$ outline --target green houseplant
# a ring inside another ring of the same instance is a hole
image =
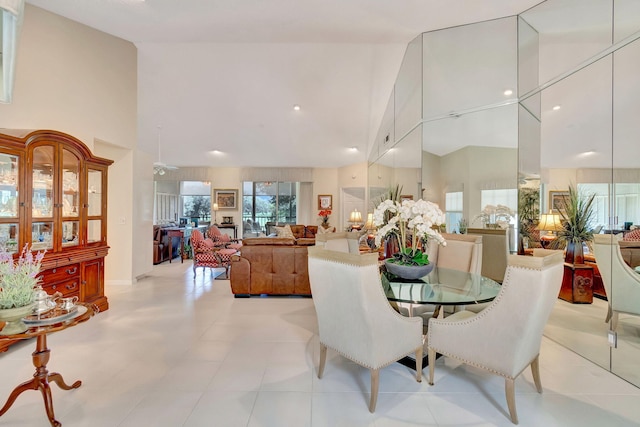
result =
[[[518,213],[520,225],[519,228],[519,234],[518,251],[520,255],[524,254],[524,244],[525,240],[529,242],[533,236],[533,232],[538,225],[540,214],[540,191],[538,187],[521,187],[518,191]]]
[[[593,240],[592,222],[595,214],[594,207],[595,194],[588,195],[582,194],[574,187],[570,185],[568,191],[568,196],[560,200],[560,209],[559,211],[563,225],[563,229],[557,232],[557,239],[552,247],[559,248],[566,245],[565,263],[580,264],[584,263],[584,251],[583,244]]]
[[[35,256],[26,244],[18,258],[14,260],[13,255],[4,248],[0,249],[0,320],[7,323],[0,332],[1,335],[9,335],[22,332],[27,329],[21,319],[31,312],[34,303],[35,289],[38,285],[40,280],[37,276],[40,270],[44,252],[38,252]]]

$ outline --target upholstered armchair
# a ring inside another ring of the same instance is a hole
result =
[[[379,370],[414,352],[416,359],[416,380],[421,382],[423,345],[422,336],[422,320],[418,318],[407,318],[394,311],[389,304],[382,287],[377,258],[377,254],[352,254],[327,250],[317,246],[309,246],[308,251],[308,269],[314,304],[317,313],[320,347],[320,359],[317,377],[322,378],[327,356],[327,348],[331,348],[343,356],[371,370],[371,393],[369,407],[370,412],[375,412],[379,383]]]
[[[231,261],[231,256],[238,252],[236,249],[216,246],[211,238],[205,238],[201,231],[194,229],[191,234],[191,243],[193,254],[193,265],[194,279],[196,276],[196,270],[198,267],[207,268],[225,268],[226,279],[229,277],[229,269]]]
[[[504,281],[498,295],[490,305],[478,314],[467,311],[461,311],[443,319],[430,318],[427,337],[427,348],[429,360],[429,384],[433,385],[436,360],[436,353],[455,358],[467,364],[484,369],[505,378],[506,398],[511,419],[514,424],[518,423],[515,401],[515,380],[526,367],[530,365],[537,392],[542,393],[539,371],[539,354],[543,330],[557,298],[563,275],[563,256],[561,251],[538,253],[545,256],[524,256],[510,255]]]
[[[238,250],[243,246],[239,239],[235,239],[231,238],[228,234],[222,233],[219,228],[212,224],[207,231],[207,237],[211,239],[216,247],[220,247],[233,249]]]
[[[446,241],[446,245],[439,245],[435,242],[430,243],[427,251],[430,263],[435,263],[438,267],[480,274],[482,268],[483,246],[483,237],[481,236],[466,234],[453,234],[441,233]],[[434,311],[436,306],[430,304],[418,305],[398,303],[399,311],[412,316],[421,315],[425,320],[425,324]],[[457,308],[453,306],[448,306],[441,311],[442,315],[447,315],[453,313]]]
[[[619,313],[624,313],[636,315],[640,315],[640,274],[635,271],[624,261],[618,241],[614,235],[608,234],[596,234],[594,238],[594,254],[607,296],[608,304],[608,312],[605,321],[611,321],[610,330],[616,330],[619,318]]]
[[[358,254],[359,252],[359,233],[355,232],[338,232],[336,233],[326,233],[316,234],[315,241],[316,246],[318,246],[328,250]]]

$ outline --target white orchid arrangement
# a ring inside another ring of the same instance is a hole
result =
[[[497,204],[496,206],[492,205],[486,205],[480,213],[474,217],[474,222],[479,219],[483,221],[484,225],[491,224],[496,224],[501,228],[508,228],[510,222],[513,217],[514,213],[510,208],[504,205]]]
[[[393,235],[397,236],[400,249],[399,254],[394,254],[395,262],[407,265],[425,265],[429,263],[427,254],[422,252],[420,244],[432,238],[442,245],[447,245],[444,237],[433,226],[439,226],[445,223],[445,216],[436,203],[423,200],[405,200],[401,203],[387,199],[380,203],[374,211],[373,216],[374,224],[378,229],[375,236],[375,242],[378,247],[383,238]]]

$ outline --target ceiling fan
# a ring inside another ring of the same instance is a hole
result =
[[[178,169],[178,167],[166,164],[161,161],[161,143],[160,138],[161,126],[158,126],[158,161],[154,163],[154,175],[163,175],[169,170],[174,170]]]

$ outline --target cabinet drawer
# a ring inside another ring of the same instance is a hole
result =
[[[39,275],[42,279],[43,286],[48,284],[65,280],[69,279],[73,277],[78,277],[80,274],[80,265],[78,263],[50,269],[44,271]]]
[[[47,284],[42,287],[47,293],[51,295],[56,292],[60,292],[64,297],[68,297],[76,295],[79,297],[80,285],[80,277],[75,278],[64,281],[51,284]]]

